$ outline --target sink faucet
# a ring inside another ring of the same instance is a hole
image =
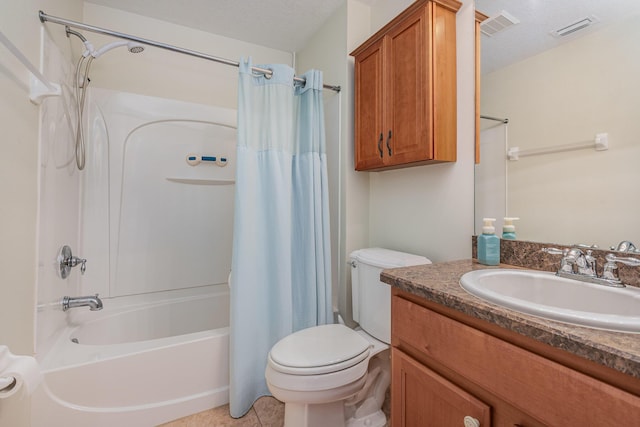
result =
[[[615,247],[611,247],[610,249],[612,250],[624,252],[639,253],[640,251],[632,242],[628,241],[622,241]]]
[[[563,255],[560,267],[556,274],[558,276],[582,281],[616,287],[626,287],[620,280],[617,271],[617,262],[632,266],[640,266],[640,259],[628,257],[618,257],[612,254],[605,255],[607,261],[604,267],[602,277],[597,276],[596,259],[592,254],[592,250],[587,250],[586,253],[576,247],[570,249],[542,248],[543,252],[555,255]]]
[[[91,296],[75,297],[64,296],[62,300],[62,307],[64,312],[71,308],[87,306],[90,307],[90,311],[97,311],[103,309],[103,304],[101,300],[98,296],[96,293],[95,296]]]

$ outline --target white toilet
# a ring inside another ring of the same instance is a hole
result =
[[[386,425],[386,418],[381,409],[390,380],[389,346],[391,325],[390,286],[379,281],[380,273],[383,269],[432,263],[428,258],[380,248],[369,248],[355,251],[351,254],[353,318],[361,327],[353,330],[340,323],[313,327],[296,332],[284,338],[274,345],[269,354],[265,375],[268,387],[274,397],[285,403],[285,427],[361,427],[377,427]]]

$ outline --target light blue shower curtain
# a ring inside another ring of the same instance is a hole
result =
[[[243,416],[259,396],[270,395],[264,377],[268,353],[273,345],[284,336],[303,328],[332,322],[328,191],[322,94],[322,75],[320,71],[311,71],[305,74],[306,83],[302,88],[293,84],[294,70],[285,65],[259,65],[274,71],[271,78],[253,74],[251,61],[241,60],[239,77],[237,164],[231,292],[230,379],[230,412],[233,417]]]

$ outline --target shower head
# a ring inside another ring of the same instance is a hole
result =
[[[127,49],[132,53],[139,53],[144,51],[144,46],[138,43],[123,41],[116,41],[103,46],[96,51],[91,52],[91,54],[95,59],[107,52],[113,49],[123,46],[127,46]]]

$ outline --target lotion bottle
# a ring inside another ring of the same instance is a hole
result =
[[[500,239],[495,234],[495,228],[493,224],[495,222],[495,218],[483,218],[484,225],[482,235],[478,236],[477,250],[478,260],[481,264],[493,266],[500,264]]]
[[[512,222],[520,219],[516,217],[505,217],[504,220],[502,239],[509,240],[516,240],[515,226]]]

